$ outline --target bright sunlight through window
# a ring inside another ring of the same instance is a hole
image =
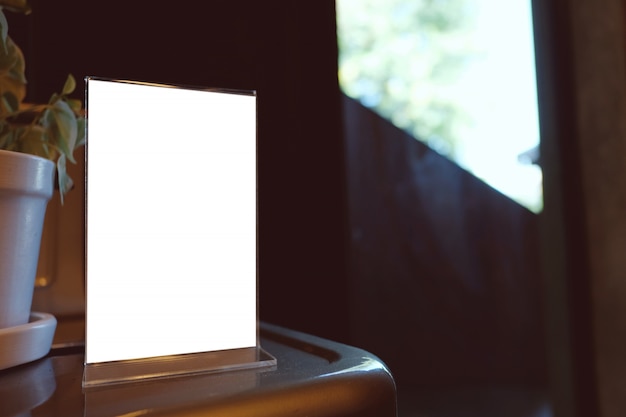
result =
[[[339,82],[344,93],[376,111],[400,128],[409,132],[493,187],[534,212],[542,210],[542,174],[537,164],[539,140],[531,9],[529,0],[337,0],[339,51]]]

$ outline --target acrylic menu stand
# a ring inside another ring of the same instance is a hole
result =
[[[87,134],[86,157],[86,345],[83,388],[111,384],[199,373],[274,366],[277,361],[260,347],[258,334],[256,204],[256,96],[254,92],[194,88],[88,77],[86,83]]]

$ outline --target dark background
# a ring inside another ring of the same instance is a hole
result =
[[[258,95],[259,207],[259,299],[261,320],[362,347],[380,356],[390,367],[400,386],[434,387],[474,384],[546,385],[537,217],[355,102],[342,96],[337,81],[337,51],[334,1],[198,1],[158,4],[145,0],[122,1],[34,0],[31,16],[8,15],[11,34],[26,53],[29,101],[44,101],[61,88],[68,72],[79,80],[88,75],[200,86],[255,89]]]
[[[423,387],[498,386],[552,387],[551,398],[558,416],[622,416],[624,407],[626,289],[624,248],[626,192],[626,118],[625,7],[620,0],[581,2],[574,0],[533,0],[541,137],[541,161],[544,172],[545,209],[540,217],[528,212],[354,102],[341,96],[337,83],[337,54],[334,1],[294,1],[217,0],[161,3],[145,0],[32,0],[34,12],[29,16],[9,15],[10,31],[26,54],[30,101],[43,101],[61,88],[68,72],[80,79],[88,75],[207,86],[258,90],[259,195],[259,301],[262,320],[363,347],[380,356],[390,367],[400,388],[428,394]],[[524,415],[513,407],[497,415]]]
[[[259,245],[260,313],[262,319],[340,340],[347,339],[346,275],[346,206],[339,92],[336,77],[336,54],[334,1],[302,2],[283,1],[261,2],[236,0],[158,3],[151,1],[122,1],[34,0],[32,15],[22,16],[7,12],[11,34],[23,49],[26,57],[29,101],[44,101],[61,88],[67,74],[72,73],[80,82],[86,75],[212,87],[255,89],[258,95],[259,189]]]

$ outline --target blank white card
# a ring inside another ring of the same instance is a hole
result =
[[[86,274],[87,278],[86,337],[86,364],[250,347],[257,346],[256,179],[256,99],[255,95],[177,88],[140,83],[88,78],[87,83]]]

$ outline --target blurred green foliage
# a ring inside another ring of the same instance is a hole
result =
[[[373,109],[400,128],[407,131],[444,155],[453,158],[459,126],[470,121],[451,96],[454,80],[462,72],[464,65],[475,56],[468,37],[464,36],[472,27],[472,11],[466,0],[337,0],[337,11],[339,54],[339,78],[341,87],[346,94]]]

